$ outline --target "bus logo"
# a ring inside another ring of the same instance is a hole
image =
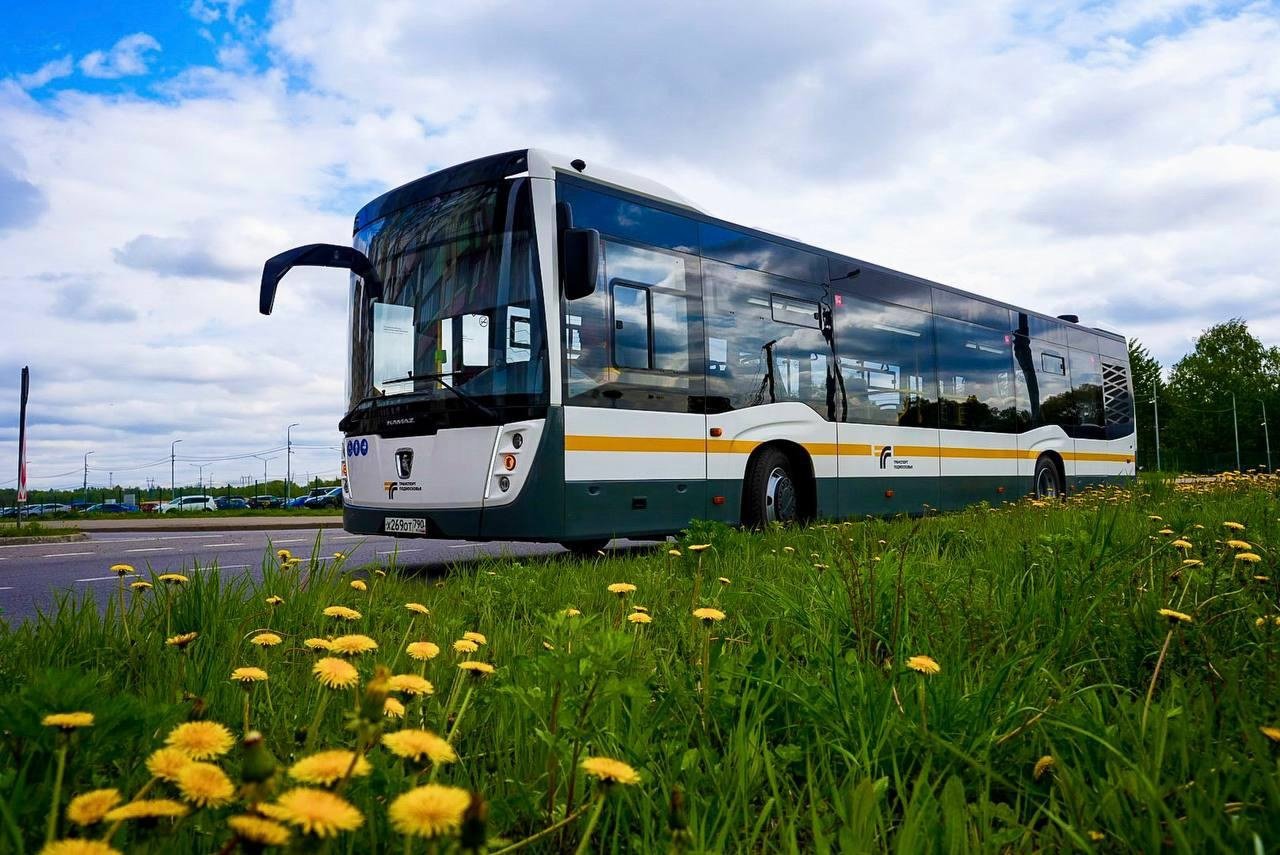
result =
[[[413,459],[414,453],[412,448],[398,448],[395,453],[396,464],[398,477],[401,479],[407,479],[411,476]]]
[[[887,468],[887,462],[893,458],[893,446],[889,445],[883,447],[879,453],[879,468],[883,470]]]
[[[398,487],[397,481],[384,481],[384,488],[387,494],[388,500],[393,500]]]

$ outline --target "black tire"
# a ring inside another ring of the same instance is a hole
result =
[[[1041,499],[1057,499],[1063,497],[1065,492],[1062,482],[1062,477],[1055,462],[1047,455],[1042,455],[1037,462],[1033,478],[1033,487],[1036,498]]]
[[[609,543],[609,539],[597,539],[573,541],[561,542],[560,545],[572,554],[579,557],[593,557]]]
[[[776,448],[766,448],[752,463],[744,479],[743,524],[751,528],[764,528],[770,523],[776,522],[785,524],[797,522],[801,519],[801,504],[798,485],[792,462],[786,455]]]

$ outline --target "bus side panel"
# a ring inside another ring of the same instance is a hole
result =
[[[486,506],[481,513],[480,537],[488,539],[537,540],[559,540],[564,526],[564,487],[562,476],[564,463],[563,440],[563,410],[558,407],[550,407],[542,428],[538,446],[534,455],[521,455],[522,465],[525,460],[531,461],[519,495],[508,504]]]
[[[705,516],[707,489],[706,417],[701,414],[652,412],[590,407],[566,407],[564,440],[565,526],[566,539],[664,534],[681,531],[694,518]]]
[[[1123,483],[1135,476],[1135,433],[1128,436],[1112,440],[1080,439],[1075,440],[1076,475],[1074,485],[1076,489],[1098,484]]]
[[[704,514],[728,522],[740,522],[742,487],[750,454],[765,443],[779,441],[801,446],[812,463],[817,492],[818,517],[834,517],[838,514],[837,482],[837,426],[825,420],[807,405],[797,402],[782,402],[721,413],[707,417],[707,429],[720,429],[721,436],[708,439],[707,471],[714,495],[724,495],[726,500],[723,505],[709,507]],[[736,487],[736,504],[732,492]]]
[[[940,431],[940,459],[941,465],[940,508],[953,509],[984,500],[994,504],[1020,497],[1018,438],[1016,434],[944,429]]]
[[[843,517],[905,513],[916,514],[924,511],[926,506],[937,507],[939,499],[938,433],[937,429],[863,424],[841,424],[839,428],[839,513]]]

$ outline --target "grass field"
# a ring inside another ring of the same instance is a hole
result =
[[[66,600],[51,614],[0,633],[0,851],[38,852],[48,839],[96,840],[133,853],[255,852],[289,834],[282,851],[375,852],[513,851],[758,852],[1092,851],[1265,852],[1280,849],[1280,628],[1277,482],[1239,477],[1177,489],[1159,484],[1085,495],[1063,503],[1030,503],[915,519],[873,520],[754,533],[697,525],[678,545],[594,559],[494,560],[425,580],[396,569],[267,560],[263,585],[196,567],[181,581],[133,591],[129,575],[105,610]],[[43,726],[47,714],[92,712],[92,726]],[[344,686],[348,676],[334,658],[357,666],[357,685],[327,689],[312,672]],[[440,654],[420,660],[405,652],[411,641],[434,641]],[[261,668],[270,679],[240,684],[228,679],[241,667]],[[473,652],[454,652],[464,632],[481,633]],[[336,650],[312,650],[305,641],[341,637]],[[246,719],[264,741],[240,745]],[[333,605],[359,612],[352,620],[323,615]],[[466,661],[492,664],[492,676],[458,667]],[[118,794],[127,816],[106,813]],[[184,648],[165,641],[198,632]]]

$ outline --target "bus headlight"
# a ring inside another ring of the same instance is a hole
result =
[[[512,437],[511,441],[514,448],[518,450],[522,447],[524,441],[522,433],[515,433]]]

